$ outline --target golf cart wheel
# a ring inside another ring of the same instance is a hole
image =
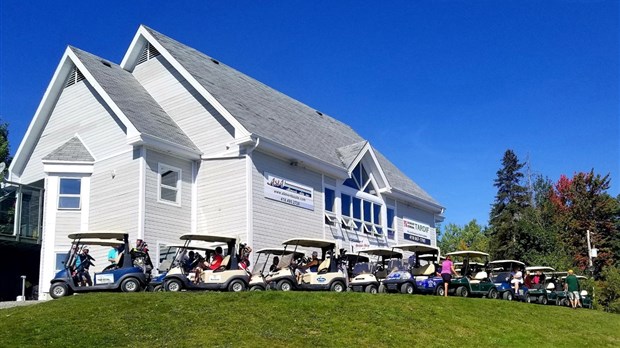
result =
[[[541,298],[539,300],[540,303],[544,305],[547,305],[548,303],[548,298],[544,296],[541,296]]]
[[[164,290],[163,286],[162,285],[158,285],[154,287],[152,291],[155,292],[163,292]]]
[[[526,296],[525,298],[525,302],[527,303],[531,303],[531,297],[530,296]]]
[[[498,297],[498,292],[495,288],[491,288],[493,289],[490,289],[487,295],[488,298],[491,299],[497,299]]]
[[[291,291],[293,287],[293,284],[288,280],[281,280],[281,281],[277,283],[276,288],[277,290],[284,291]]]
[[[437,286],[435,290],[435,294],[438,296],[444,296],[445,294],[445,289],[443,285],[444,284],[441,284]]]
[[[243,282],[243,281],[236,279],[231,282],[228,287],[228,290],[234,292],[240,292],[245,290],[246,288],[244,283]]]
[[[141,287],[140,284],[139,280],[135,278],[128,278],[124,280],[123,280],[121,284],[121,290],[124,292],[135,292],[139,291]]]
[[[182,284],[180,280],[176,279],[170,279],[165,283],[164,288],[165,291],[176,292],[178,292],[182,290]]]
[[[413,287],[410,283],[406,283],[402,285],[400,289],[402,294],[413,294]]]
[[[367,293],[376,294],[378,291],[376,286],[374,285],[369,285],[365,288],[365,292]]]
[[[345,291],[345,287],[343,283],[339,281],[336,281],[331,285],[330,290],[336,292],[343,292]]]
[[[263,291],[263,288],[261,286],[255,285],[254,287],[253,285],[250,289],[250,291]]]
[[[50,294],[53,299],[57,299],[61,297],[66,296],[69,294],[69,289],[67,285],[62,282],[53,283],[50,289]]]
[[[384,286],[386,285],[380,284],[378,290],[379,293],[386,293],[387,291],[386,287]]]
[[[512,301],[514,296],[513,295],[511,291],[507,291],[503,293],[503,299],[508,301]]]

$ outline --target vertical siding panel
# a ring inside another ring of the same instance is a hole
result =
[[[137,236],[138,220],[139,160],[133,158],[133,152],[129,151],[111,158],[96,162],[94,168],[94,172],[91,178],[91,197],[89,223],[89,230],[116,230],[128,232],[133,239]]]
[[[197,182],[198,186],[197,233],[206,233],[219,235],[234,236],[245,242],[247,229],[246,174],[246,158],[229,159],[204,161],[201,164]]]

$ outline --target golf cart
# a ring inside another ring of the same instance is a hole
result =
[[[577,278],[580,284],[580,289],[581,289],[579,293],[581,306],[584,308],[593,309],[593,299],[589,294],[587,290],[583,289],[584,288],[581,283],[588,278],[584,276],[580,275],[576,275]],[[558,291],[558,305],[561,305],[565,306],[570,307],[570,302],[568,298],[568,292],[564,291],[562,286],[562,291]],[[564,283],[567,275],[562,275],[561,280],[562,284]]]
[[[397,248],[406,251],[412,252],[416,258],[415,264],[410,265],[400,262],[394,262],[391,266],[390,272],[380,287],[381,292],[400,292],[404,294],[413,294],[414,292],[425,293],[434,293],[441,291],[443,282],[437,284],[434,279],[436,278],[436,267],[434,263],[428,263],[423,266],[419,265],[418,256],[426,254],[430,254],[435,256],[435,262],[439,259],[440,252],[439,248],[419,243],[396,245],[392,248]]]
[[[491,278],[498,292],[498,298],[510,301],[517,299],[527,302],[531,301],[528,295],[528,288],[525,283],[520,284],[519,287],[518,293],[515,293],[512,282],[513,276],[512,272],[516,268],[522,272],[523,275],[525,269],[525,265],[523,262],[515,260],[496,260],[491,262],[487,265],[491,272]]]
[[[227,245],[227,250],[228,254],[224,256],[220,266],[216,269],[208,269],[203,271],[200,275],[199,279],[194,279],[193,273],[180,264],[176,265],[169,270],[164,278],[164,290],[174,292],[184,290],[225,290],[237,292],[243,291],[247,288],[249,281],[249,275],[247,271],[239,267],[237,256],[237,241],[235,237],[198,234],[185,234],[179,238],[185,241],[183,248],[178,250],[188,251],[191,242],[196,241],[212,243],[223,243]]]
[[[263,248],[255,252],[257,253],[255,264],[251,276],[249,286],[251,291],[263,291],[269,289],[269,284],[273,275],[279,272],[281,267],[281,261],[278,263],[277,270],[273,272],[265,272],[270,260],[273,261],[273,257],[282,257],[282,258],[290,256],[294,259],[298,259],[303,258],[304,252],[287,250],[282,248]]]
[[[167,257],[160,262],[158,269],[159,274],[153,278],[149,284],[148,290],[157,292],[164,291],[163,285],[166,276],[169,270],[174,267],[184,267],[186,272],[192,269],[198,264],[198,259],[192,260],[185,258],[191,252],[202,252],[205,254],[205,258],[208,259],[215,251],[214,247],[191,245],[186,246],[185,244],[175,244],[171,245],[167,245],[165,251],[160,254],[171,255],[173,257]],[[184,260],[188,260],[188,264],[183,265]],[[193,280],[193,273],[190,273],[191,280]]]
[[[337,292],[342,292],[346,290],[347,277],[339,266],[339,259],[335,256],[336,246],[334,241],[319,239],[295,238],[282,242],[286,250],[291,250],[297,253],[298,247],[320,249],[321,253],[320,262],[316,272],[312,272],[302,266],[291,257],[283,257],[281,261],[281,269],[272,275],[270,284],[276,284],[272,288],[283,291],[296,290],[329,290]],[[294,273],[298,269],[299,277]]]
[[[531,283],[533,276],[532,274],[540,273],[539,278],[539,283],[530,285],[527,295],[530,300],[526,302],[535,302],[540,304],[547,305],[550,301],[557,302],[556,285],[559,285],[558,280],[555,276],[555,269],[545,266],[534,266],[530,267],[526,267],[526,273],[529,273],[528,278],[525,282]]]
[[[74,293],[120,290],[124,292],[135,292],[140,290],[150,282],[150,267],[146,267],[151,263],[148,253],[129,249],[129,234],[122,232],[103,231],[101,232],[82,232],[69,234],[69,238],[73,240],[64,262],[64,268],[57,273],[51,281],[50,296],[55,299]],[[87,246],[114,247],[119,251],[115,262],[101,271],[94,273],[92,285],[80,285],[76,275],[76,264],[78,256]]]
[[[450,256],[454,259],[462,259],[462,267],[459,276],[452,279],[448,289],[449,292],[453,292],[458,296],[466,297],[471,296],[483,296],[494,299],[498,298],[498,292],[496,287],[489,277],[485,269],[487,269],[489,254],[477,251],[458,251],[446,254],[446,256]]]
[[[391,248],[383,248],[379,247],[359,250],[357,256],[359,257],[352,270],[352,277],[348,287],[353,291],[358,292],[377,293],[382,280],[387,277],[387,268],[389,261],[393,258],[402,259],[402,253]],[[365,262],[364,262],[360,253],[364,253],[372,256],[376,256],[376,261],[370,264],[367,257]]]

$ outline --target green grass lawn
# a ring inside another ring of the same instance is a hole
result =
[[[282,292],[209,293],[104,293],[73,296],[31,306],[0,310],[0,347],[54,346],[111,347],[341,347],[469,346],[488,347],[540,346],[545,347],[620,346],[620,316],[591,310],[574,310],[564,307],[548,306],[484,299],[391,294]]]

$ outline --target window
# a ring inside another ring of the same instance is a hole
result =
[[[335,191],[331,189],[327,188],[325,188],[324,198],[325,202],[325,211],[334,212],[335,212]]]
[[[388,206],[387,211],[387,223],[388,239],[393,240],[395,240],[395,227],[394,229],[395,212],[394,208]]]
[[[181,177],[181,169],[175,168],[167,165],[159,164],[159,190],[158,201],[166,203],[171,203],[176,205],[180,205]]]
[[[55,255],[55,272],[57,272],[63,269],[64,269],[64,264],[67,256],[67,252],[56,252]]]
[[[350,187],[357,190],[372,194],[376,194],[376,191],[364,166],[360,163],[351,173],[351,177],[343,182],[343,185]]]
[[[59,196],[58,207],[59,209],[74,210],[79,210],[80,208],[81,179],[77,178],[61,178],[59,188]]]

